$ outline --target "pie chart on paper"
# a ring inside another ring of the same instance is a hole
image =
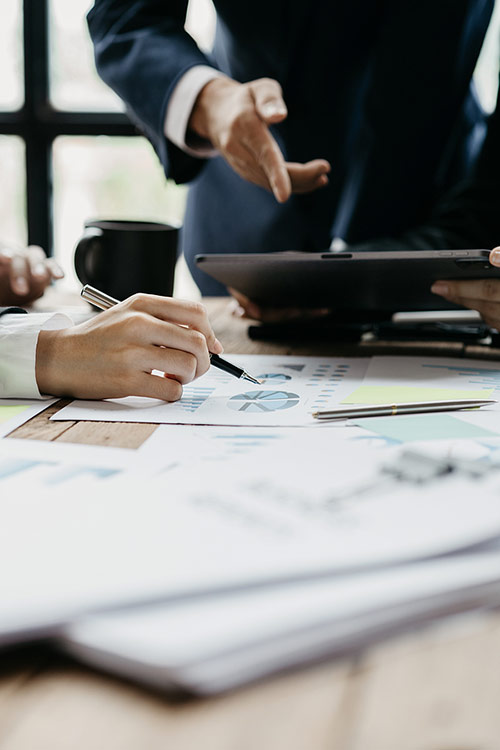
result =
[[[251,413],[266,413],[291,408],[299,404],[300,399],[297,394],[281,391],[262,391],[262,390],[239,394],[232,397],[228,402],[228,407],[233,410]]]

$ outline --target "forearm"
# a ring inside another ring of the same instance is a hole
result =
[[[36,349],[36,380],[40,393],[62,396],[73,396],[71,381],[76,363],[65,355],[65,331],[40,331]],[[80,368],[83,363],[77,363]]]

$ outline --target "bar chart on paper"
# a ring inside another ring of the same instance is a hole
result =
[[[0,496],[7,493],[21,496],[45,488],[55,488],[75,479],[82,480],[87,478],[100,480],[115,476],[131,468],[132,458],[129,451],[122,449],[55,443],[32,440],[20,440],[6,438],[0,442]]]
[[[116,474],[118,470],[104,467],[87,466],[75,464],[68,465],[55,462],[31,459],[24,459],[0,458],[0,483],[14,479],[29,479],[37,482],[39,487],[55,486],[76,478],[82,478],[86,476],[102,479]]]
[[[183,396],[179,404],[186,412],[195,412],[210,396],[214,392],[214,388],[204,388],[188,386],[183,387]]]
[[[258,388],[212,368],[203,376],[184,388],[183,397],[176,403],[167,403],[150,399],[131,398],[100,402],[76,401],[59,411],[53,418],[57,420],[85,420],[142,422],[181,424],[272,426],[301,426],[314,424],[311,412],[338,404],[360,385],[369,361],[363,358],[329,358],[256,355],[230,356],[231,361],[263,382]]]

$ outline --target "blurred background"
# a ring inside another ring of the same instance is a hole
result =
[[[76,290],[79,286],[72,265],[73,248],[81,233],[84,221],[91,218],[140,219],[182,223],[186,189],[167,181],[149,143],[126,124],[120,100],[97,78],[84,16],[92,4],[89,0],[24,0],[24,7],[30,11],[34,29],[23,26],[23,0],[1,0],[0,44],[0,171],[2,190],[0,205],[0,238],[22,245],[29,241],[41,243],[54,254],[66,272],[65,287]],[[41,53],[30,43],[38,44],[40,19],[47,20],[48,32],[41,70],[46,79],[56,135],[44,158],[40,156],[35,130],[24,131],[23,118],[28,108],[36,117],[36,93],[30,90],[39,73],[37,59],[25,81],[24,48],[35,57]],[[493,19],[476,71],[476,81],[481,102],[489,112],[494,108],[498,82],[500,22],[500,4],[497,0]],[[210,0],[190,0],[186,27],[202,48],[210,49],[215,27],[215,14]],[[193,298],[198,294],[186,268],[181,262],[177,276],[175,294]]]

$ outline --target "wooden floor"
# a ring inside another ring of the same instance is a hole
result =
[[[486,613],[454,620],[374,646],[366,652],[268,680],[215,699],[177,702],[81,667],[40,647],[3,654],[0,661],[0,750],[252,750],[500,750],[500,614]],[[228,352],[365,355],[376,353],[417,353],[433,351],[442,355],[500,357],[500,353],[452,345],[374,345],[358,347],[330,344],[279,345],[250,342],[246,337],[246,323],[229,318],[225,302],[212,300],[208,304],[215,330]],[[61,402],[13,432],[12,437],[137,448],[156,429],[155,425],[49,422],[48,418]]]

